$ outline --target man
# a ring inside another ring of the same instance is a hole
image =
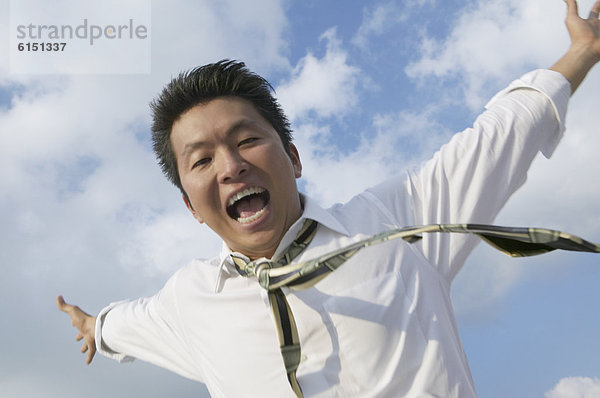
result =
[[[156,296],[135,301],[110,304],[95,318],[58,298],[58,307],[70,315],[90,364],[96,350],[118,360],[140,358],[205,383],[213,397],[270,396],[474,397],[476,393],[459,337],[450,301],[450,284],[476,243],[472,237],[440,234],[424,236],[419,242],[390,241],[358,252],[320,282],[308,281],[301,291],[284,286],[268,292],[257,283],[261,261],[247,267],[244,262],[264,258],[283,263],[301,263],[388,229],[390,225],[402,226],[459,222],[490,223],[512,193],[523,183],[529,166],[538,151],[549,157],[561,137],[568,99],[600,57],[600,0],[595,3],[587,19],[579,18],[576,0],[567,0],[567,26],[573,43],[565,55],[549,69],[530,72],[497,95],[471,128],[457,135],[420,169],[406,178],[393,178],[362,193],[345,204],[325,210],[297,191],[295,180],[303,171],[298,151],[291,141],[288,122],[268,90],[268,83],[235,62],[222,62],[195,69],[174,79],[153,103],[154,120],[153,131],[154,147],[165,175],[181,190],[186,206],[197,220],[210,226],[225,242],[220,257],[207,261],[195,260],[176,273]]]

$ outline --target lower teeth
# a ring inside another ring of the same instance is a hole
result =
[[[253,221],[259,218],[264,212],[266,208],[267,207],[265,207],[252,215],[244,218],[240,217],[237,218],[237,221],[241,223],[248,223]]]

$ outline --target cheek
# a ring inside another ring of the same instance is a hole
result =
[[[205,182],[200,179],[194,178],[188,178],[182,181],[182,185],[188,196],[190,201],[197,211],[198,210],[211,204],[215,201],[214,197],[218,198],[218,194],[214,194],[215,190],[211,188],[211,185]]]

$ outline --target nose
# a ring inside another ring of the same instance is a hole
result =
[[[248,171],[248,164],[238,152],[226,149],[219,154],[218,165],[219,174],[218,178],[220,183],[234,182]]]

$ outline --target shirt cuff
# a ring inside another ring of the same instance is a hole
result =
[[[111,303],[106,307],[101,310],[98,315],[95,327],[95,340],[97,352],[107,357],[118,361],[119,362],[129,362],[134,361],[134,357],[129,356],[112,351],[104,341],[102,337],[102,328],[106,317],[109,312],[115,307],[128,301],[124,300],[123,301],[115,302]]]
[[[565,130],[565,123],[568,104],[571,94],[571,87],[569,82],[563,75],[558,72],[544,69],[539,69],[530,72],[515,80],[506,88],[498,93],[490,100],[486,106],[487,109],[497,100],[516,90],[524,88],[536,90],[546,96],[550,101],[558,123],[558,128],[553,132],[548,132],[548,137],[541,149],[542,154],[547,158],[551,157]]]

